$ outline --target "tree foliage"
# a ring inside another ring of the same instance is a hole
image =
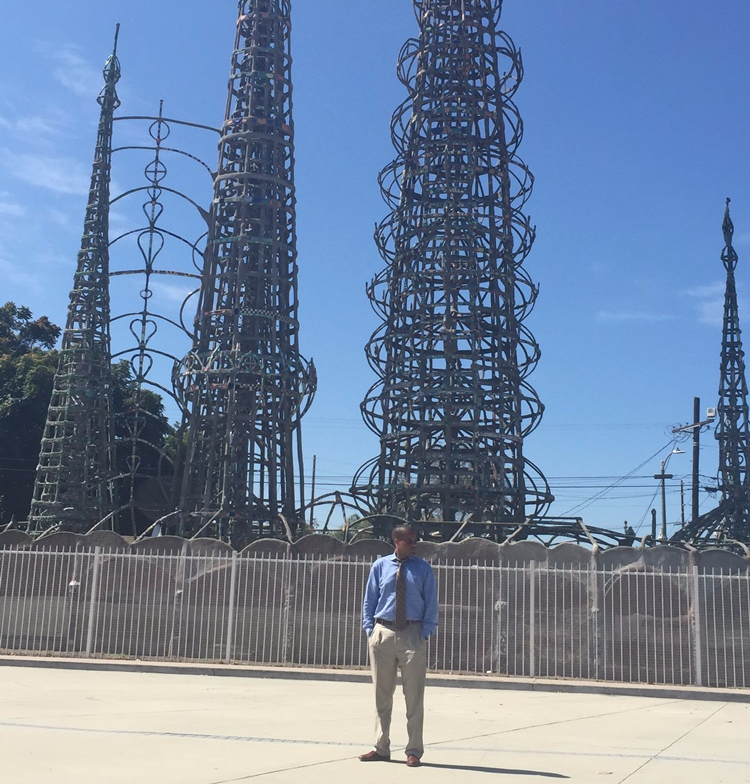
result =
[[[33,490],[35,471],[59,354],[53,348],[62,330],[45,316],[34,320],[30,309],[8,302],[0,308],[0,500],[0,522],[5,522],[12,516],[22,520],[28,513]]]
[[[136,535],[141,533],[157,518],[170,511],[174,468],[173,460],[177,444],[174,431],[165,415],[163,402],[160,395],[138,383],[127,360],[122,360],[112,366],[114,423],[117,447],[116,461],[118,505],[122,508],[117,518],[117,530],[124,535]]]
[[[168,440],[173,431],[164,412],[164,406],[161,396],[149,389],[140,386],[133,376],[130,364],[127,360],[122,360],[112,365],[113,396],[112,404],[115,415],[115,436],[122,446],[118,451],[118,469],[121,473],[129,470],[126,462],[128,454],[126,446],[135,437],[140,444],[146,442],[156,448],[140,454],[139,474],[148,473],[156,469],[159,458],[158,450],[165,449],[169,450]]]
[[[45,316],[34,320],[30,309],[8,302],[0,308],[0,524],[6,523],[13,515],[18,521],[26,519],[30,508],[39,453],[60,352],[53,348],[62,330]],[[117,449],[117,471],[121,476],[129,474],[133,462],[132,445],[135,444],[138,481],[172,471],[160,461],[160,451],[169,452],[175,445],[171,427],[165,415],[161,396],[136,384],[129,361],[119,361],[112,366],[112,401]],[[120,503],[124,502],[129,491],[127,482],[119,482]]]
[[[29,308],[22,306],[17,306],[12,302],[8,302],[0,308],[0,355],[5,355],[18,357],[39,348],[49,350],[53,348],[59,337],[61,328],[50,322],[47,316],[43,316],[35,321]]]

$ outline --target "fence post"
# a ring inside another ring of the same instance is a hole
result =
[[[292,562],[291,553],[287,552],[284,562],[285,573],[284,600],[282,630],[282,639],[281,643],[282,651],[282,664],[287,665],[289,661],[290,633],[290,627],[292,612]],[[306,560],[306,556],[303,560]]]
[[[599,584],[596,556],[593,552],[589,568],[589,584],[588,588],[589,596],[590,615],[593,641],[593,645],[590,654],[593,658],[593,664],[594,680],[601,680],[601,649],[602,651],[601,638],[599,596],[598,588]]]
[[[529,593],[529,627],[530,631],[529,654],[529,677],[535,677],[535,645],[536,623],[536,562],[532,559],[529,563],[530,592]]]
[[[89,603],[89,612],[87,633],[85,651],[85,657],[90,657],[92,652],[94,635],[94,630],[97,618],[98,601],[97,597],[98,593],[98,585],[101,555],[101,547],[96,546],[94,552],[94,558],[93,571],[91,585],[91,593]]]
[[[238,554],[235,550],[232,555],[231,563],[230,590],[228,610],[225,661],[226,665],[230,663],[233,643],[235,606],[235,597],[237,576]]]
[[[67,637],[65,653],[74,653],[80,651],[80,638],[78,634],[78,624],[81,598],[80,593],[81,581],[82,577],[81,573],[82,569],[78,559],[83,557],[81,552],[77,549],[71,549],[70,552],[72,556],[73,566],[71,578],[68,583],[67,598],[69,603]],[[67,548],[63,548],[60,552],[64,555],[68,552]],[[57,547],[55,552],[58,552]]]
[[[497,646],[496,661],[496,674],[501,674],[503,654],[506,647],[506,638],[503,627],[503,612],[508,603],[503,598],[503,580],[505,567],[501,564],[498,568],[499,582],[499,588],[497,601],[495,607],[497,614],[497,637],[496,642]]]
[[[183,612],[185,581],[187,569],[186,554],[189,543],[185,540],[181,553],[177,557],[177,566],[174,585],[172,631],[168,652],[168,659],[173,660],[181,656],[181,649],[183,626]],[[165,553],[161,555],[157,553],[156,558],[160,558],[166,565],[173,557]]]
[[[701,616],[700,611],[699,578],[698,566],[693,564],[690,570],[689,582],[690,608],[690,626],[692,641],[694,666],[695,668],[695,686],[702,686],[703,677],[702,666]]]

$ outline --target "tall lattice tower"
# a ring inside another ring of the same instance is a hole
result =
[[[236,534],[246,538],[283,533],[285,521],[293,532],[303,526],[304,491],[300,423],[316,389],[314,368],[299,355],[295,206],[289,0],[241,0],[225,120],[223,126],[194,346],[180,368],[188,411],[189,437],[182,500],[182,532],[198,531],[217,521],[216,531],[225,532],[230,524]]]
[[[380,175],[381,192],[392,210],[375,234],[386,267],[368,287],[369,298],[383,322],[370,339],[366,354],[379,379],[361,405],[366,422],[380,438],[380,455],[361,469],[354,483],[354,491],[366,497],[372,510],[417,520],[444,520],[450,531],[461,519],[507,525],[543,514],[552,498],[545,478],[523,455],[523,440],[540,422],[543,406],[526,379],[540,357],[537,343],[524,325],[539,292],[522,266],[532,246],[534,231],[522,209],[531,191],[533,176],[515,153],[522,138],[522,122],[513,98],[524,73],[520,53],[507,35],[499,30],[502,0],[412,0],[420,27],[419,38],[408,41],[399,56],[398,75],[408,91],[408,98],[395,112],[391,126],[396,158]]]
[[[733,246],[734,227],[731,219],[728,198],[722,225],[725,245],[721,256],[727,275],[724,305],[720,380],[716,435],[719,445],[718,485],[721,496],[719,506],[685,526],[672,537],[673,541],[686,541],[697,546],[731,545],[732,540],[750,544],[750,422],[745,360],[742,345],[735,277],[738,256]]]
[[[42,531],[57,523],[66,530],[85,531],[112,512],[112,446],[109,271],[109,197],[114,113],[120,104],[116,89],[120,75],[116,33],[113,52],[106,62],[104,70],[105,85],[98,98],[101,112],[83,234],[53,388],[41,449],[30,515],[31,530]]]

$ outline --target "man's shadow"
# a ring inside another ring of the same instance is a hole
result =
[[[558,773],[542,771],[511,769],[467,765],[456,765],[426,762],[422,762],[421,767],[429,768],[454,770],[458,771],[475,772],[522,776],[532,776],[563,779],[567,779],[571,777]]]

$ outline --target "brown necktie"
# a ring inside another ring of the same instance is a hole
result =
[[[396,577],[395,612],[395,629],[400,630],[405,629],[407,625],[406,608],[406,570],[404,566],[405,561],[400,561]]]

